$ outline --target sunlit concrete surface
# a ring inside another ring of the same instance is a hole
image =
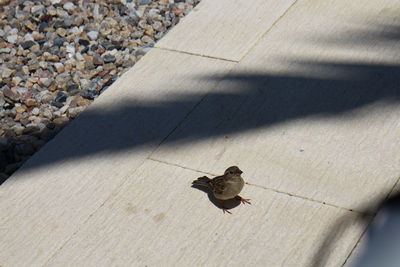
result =
[[[387,244],[397,244],[390,217],[396,219],[398,184],[400,173],[400,41],[400,2],[393,0],[380,1],[312,0],[283,1],[269,5],[268,1],[204,1],[136,65],[97,99],[91,107],[70,124],[0,187],[0,266],[347,266],[362,266],[363,262],[371,262],[366,255],[392,255],[376,250]],[[244,171],[243,176],[247,183],[241,195],[252,200],[252,205],[236,205],[227,215],[202,191],[190,187],[192,180],[204,175],[219,175],[230,165],[237,165]],[[239,25],[242,18],[250,27],[248,32]],[[381,241],[389,233],[394,242]]]

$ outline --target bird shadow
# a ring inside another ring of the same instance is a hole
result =
[[[226,200],[220,200],[216,198],[210,189],[203,186],[197,185],[192,184],[191,187],[197,189],[206,193],[211,203],[218,208],[222,210],[229,210],[234,208],[240,205],[241,203],[240,199],[234,198]]]

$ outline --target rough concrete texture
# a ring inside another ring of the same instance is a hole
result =
[[[397,195],[400,170],[399,77],[400,43],[398,39],[400,2],[395,0],[373,1],[328,1],[300,0],[269,6],[263,2],[257,8],[250,2],[205,1],[153,50],[97,100],[93,105],[34,156],[27,164],[0,187],[0,266],[315,266],[349,266],[363,261],[361,247],[371,248],[370,240],[362,236],[383,201],[389,197],[390,208]],[[243,176],[248,183],[241,194],[252,201],[252,205],[239,205],[231,209],[232,215],[224,214],[206,193],[190,187],[192,180],[203,175],[220,175],[229,165],[238,165],[244,172]],[[241,12],[247,13],[243,17],[253,17],[253,40],[237,44],[243,29],[232,24],[237,33],[214,25],[216,19],[225,23]],[[223,49],[213,48],[205,31],[223,36]],[[197,40],[183,37],[187,27],[193,29],[201,45],[191,44]],[[218,14],[215,18],[199,20],[195,12]],[[186,44],[184,49],[175,43],[179,41]],[[264,10],[268,10],[265,16],[258,16]]]

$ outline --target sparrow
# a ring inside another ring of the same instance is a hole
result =
[[[224,205],[222,201],[223,200],[233,199],[234,198],[241,201],[244,204],[251,204],[249,199],[245,199],[239,196],[239,194],[244,186],[244,181],[240,174],[244,173],[236,166],[231,166],[225,170],[224,175],[218,176],[211,179],[206,176],[201,177],[191,183],[194,186],[201,186],[208,187],[214,195],[216,199],[220,200],[221,206],[224,213],[227,212],[231,214]]]

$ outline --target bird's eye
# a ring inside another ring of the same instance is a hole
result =
[[[228,172],[231,174],[234,174],[233,171]]]

